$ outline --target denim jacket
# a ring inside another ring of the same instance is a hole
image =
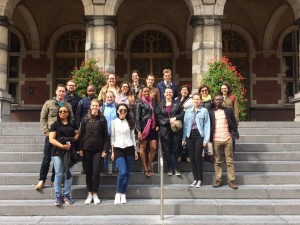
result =
[[[201,137],[204,137],[204,139],[203,143],[206,144],[209,142],[210,136],[210,118],[207,109],[201,107],[197,109],[196,118],[196,125]],[[188,139],[189,137],[191,132],[193,120],[194,118],[194,107],[192,108],[190,108],[185,112],[184,119],[183,136],[182,141],[185,141],[187,137]]]

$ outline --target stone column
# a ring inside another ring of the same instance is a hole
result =
[[[5,17],[1,16],[0,19],[0,72],[0,122],[6,122],[10,121],[10,116],[11,104],[13,101],[12,97],[7,92],[7,73],[8,51],[8,19]]]
[[[299,122],[300,120],[300,92],[299,92],[295,94],[293,99],[289,100],[294,103],[295,107],[295,116],[294,121]],[[300,35],[298,38],[298,50],[299,48],[298,56],[299,54],[298,61],[299,59],[298,64],[298,77],[300,77]],[[299,26],[298,27],[299,33],[300,31],[300,18],[299,18],[293,23]],[[297,85],[298,87],[298,84]]]
[[[193,78],[192,76],[193,93],[198,89],[203,78],[204,73],[208,70],[208,63],[213,60],[222,58],[222,41],[221,16],[193,16],[190,21],[190,23],[193,27],[193,32],[194,32],[193,36],[192,57],[192,72]]]
[[[108,72],[115,72],[115,52],[116,48],[115,31],[116,20],[115,16],[91,16],[86,18],[86,27],[87,25],[86,34],[86,45],[85,49],[87,58],[91,57],[101,60],[98,62],[98,66]]]

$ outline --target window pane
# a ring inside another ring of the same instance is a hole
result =
[[[17,56],[10,56],[9,59],[9,78],[17,78],[19,75],[19,58],[21,57]]]
[[[20,52],[20,43],[19,39],[15,34],[11,32],[10,35],[10,40],[9,44],[10,42],[9,51],[12,52]]]
[[[291,32],[287,35],[286,36],[283,41],[283,47],[282,45],[283,52],[292,52],[293,50],[293,40],[292,35],[293,33]]]
[[[286,102],[289,102],[292,97],[293,99],[294,93],[294,87],[293,82],[290,82],[286,83],[286,88],[285,92],[286,96]]]
[[[17,98],[18,84],[16,83],[9,83],[9,88],[8,86],[9,90],[8,91],[9,93],[14,99],[13,103],[18,103]]]

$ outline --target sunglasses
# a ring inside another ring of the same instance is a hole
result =
[[[129,86],[121,86],[124,88],[129,88]]]
[[[64,110],[60,110],[59,113],[68,113],[68,111]]]
[[[119,112],[122,113],[127,113],[127,109],[119,109]]]
[[[202,92],[207,92],[209,90],[205,89],[203,90],[200,91]]]

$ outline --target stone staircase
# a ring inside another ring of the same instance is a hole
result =
[[[102,176],[99,193],[102,202],[98,205],[83,205],[86,197],[85,176],[80,174],[81,168],[81,163],[76,164],[73,186],[73,197],[76,203],[71,206],[64,206],[59,208],[54,206],[54,191],[50,184],[50,175],[46,187],[41,191],[34,191],[34,185],[37,181],[42,156],[44,138],[40,130],[39,123],[0,123],[0,224],[300,224],[300,123],[292,122],[241,122],[239,126],[240,138],[237,142],[235,156],[236,182],[239,186],[239,190],[233,190],[227,185],[217,189],[213,188],[214,174],[213,164],[205,162],[204,168],[205,174],[204,186],[200,189],[190,188],[188,186],[193,180],[189,164],[182,162],[179,169],[183,172],[182,177],[164,175],[165,187],[165,201],[164,210],[166,215],[164,221],[160,221],[160,176],[156,175],[150,178],[143,175],[140,161],[134,162],[128,193],[128,205],[114,205],[113,200],[115,192],[116,177],[110,176]],[[226,173],[224,173],[224,180],[226,183]]]

